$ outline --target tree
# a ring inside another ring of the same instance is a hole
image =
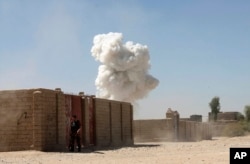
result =
[[[250,105],[246,105],[245,108],[244,113],[245,111],[245,118],[247,122],[250,122]]]
[[[239,112],[237,115],[237,120],[240,121],[244,121],[245,120],[245,116],[241,113]]]
[[[212,120],[215,121],[217,120],[217,114],[219,113],[220,109],[220,101],[219,103],[220,99],[219,97],[214,97],[209,104],[210,108],[211,108],[211,112]]]

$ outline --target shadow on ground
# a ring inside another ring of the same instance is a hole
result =
[[[143,147],[147,148],[152,147],[157,147],[161,145],[159,144],[151,144],[139,143],[141,144],[137,144],[125,146],[118,146],[120,147],[114,146],[98,147],[93,146],[85,147],[82,148],[81,152],[76,152],[78,151],[72,152],[62,152],[65,153],[90,153],[105,154],[105,151],[112,151],[124,148],[143,148]]]

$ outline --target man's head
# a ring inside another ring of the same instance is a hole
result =
[[[76,115],[72,115],[72,119],[75,120],[76,120],[77,116]]]

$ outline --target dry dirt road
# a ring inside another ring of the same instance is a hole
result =
[[[51,152],[29,151],[4,152],[0,152],[0,163],[12,164],[76,164],[80,163],[91,164],[229,164],[229,153],[230,147],[246,147],[250,148],[250,135],[246,136],[229,138],[225,137],[213,138],[213,140],[206,140],[198,142],[163,142],[141,143],[137,143],[132,147],[127,147],[116,149],[102,150],[90,151],[86,151],[79,153]]]

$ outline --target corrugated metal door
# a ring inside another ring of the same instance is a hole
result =
[[[69,138],[70,130],[70,120],[71,116],[76,115],[78,120],[81,122],[81,127],[83,127],[83,121],[82,117],[84,112],[82,108],[81,100],[81,96],[73,95],[65,95],[65,112],[67,120],[66,133],[66,144],[69,145],[69,141],[70,137]],[[83,138],[81,138],[85,135],[82,135],[82,131],[80,131],[81,141],[82,142],[83,142]]]

